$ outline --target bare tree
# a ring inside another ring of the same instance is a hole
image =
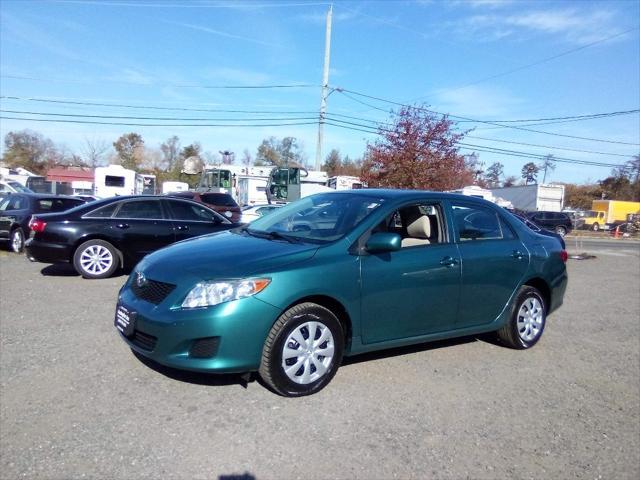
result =
[[[102,165],[105,156],[111,147],[106,141],[98,139],[93,139],[85,138],[84,146],[81,150],[81,154],[86,164],[88,164],[92,169]]]
[[[244,166],[249,166],[253,163],[253,159],[248,149],[244,149],[243,154],[241,160],[241,164]]]

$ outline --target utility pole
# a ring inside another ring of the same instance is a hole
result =
[[[327,104],[329,76],[330,52],[331,36],[332,14],[332,6],[331,4],[327,15],[325,41],[325,52],[323,73],[321,99],[319,119],[317,148],[316,151],[315,170],[320,170],[322,158],[323,133],[325,116]]]

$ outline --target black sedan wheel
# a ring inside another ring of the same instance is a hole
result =
[[[497,332],[500,340],[509,347],[517,349],[526,349],[535,345],[540,338],[544,330],[546,322],[546,309],[544,299],[538,290],[532,287],[526,285],[521,287],[515,299],[511,317],[507,323]]]
[[[567,228],[563,226],[557,226],[555,229],[556,233],[563,237],[567,234]]]
[[[332,379],[341,363],[344,346],[344,333],[339,321],[331,311],[315,303],[302,303],[291,308],[282,314],[272,328],[264,344],[261,364],[259,372],[264,381],[275,391],[283,396],[296,397],[315,393],[325,387]]]
[[[119,258],[116,250],[114,246],[107,242],[102,240],[89,240],[78,247],[74,255],[74,266],[77,272],[85,278],[90,279],[98,279],[110,277],[116,271],[119,266]]]
[[[24,233],[22,229],[18,227],[11,232],[11,236],[10,240],[12,251],[16,253],[20,253],[23,251],[25,243]]]

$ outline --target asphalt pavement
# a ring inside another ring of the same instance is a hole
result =
[[[331,384],[317,395],[296,399],[281,398],[253,378],[182,373],[145,363],[132,354],[112,327],[116,293],[126,277],[89,281],[79,277],[70,269],[30,263],[23,256],[0,250],[0,478],[60,479],[81,478],[129,479],[133,478],[244,479],[540,478],[637,479],[640,472],[640,244],[625,247],[591,244],[588,249],[596,258],[568,261],[570,279],[564,306],[550,317],[543,337],[535,348],[525,352],[506,349],[485,338],[467,338],[356,357],[341,367]]]

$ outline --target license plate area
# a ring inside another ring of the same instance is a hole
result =
[[[116,308],[114,323],[115,327],[126,337],[130,337],[134,335],[135,326],[136,312],[133,311],[120,304]]]

